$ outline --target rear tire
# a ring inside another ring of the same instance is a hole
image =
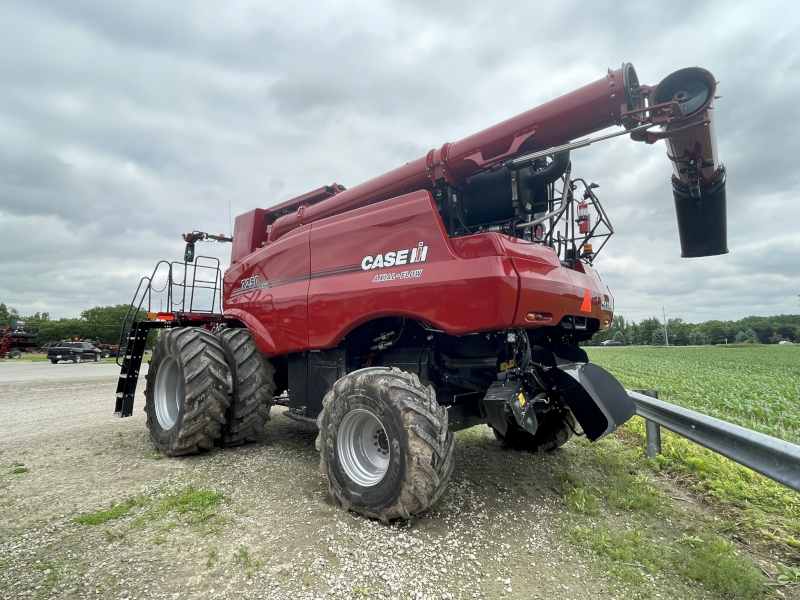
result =
[[[552,451],[564,445],[571,437],[576,424],[574,417],[569,409],[563,412],[552,410],[544,414],[534,435],[521,428],[510,415],[508,419],[508,428],[504,436],[492,427],[493,433],[498,440],[515,449],[534,453]]]
[[[76,355],[73,359],[73,361],[75,364],[80,363],[82,362],[82,358],[80,355]]]
[[[53,364],[57,364],[59,361],[56,359],[50,359],[50,362]]]
[[[14,359],[18,359],[22,356],[20,351],[16,349],[12,349],[9,353],[9,358]]]
[[[161,338],[153,353],[148,369],[145,410],[151,439],[159,451],[170,456],[187,455],[212,448],[225,422],[224,414],[228,407],[226,374],[227,368],[223,351],[217,339],[212,333],[200,328],[175,328],[167,331]]]
[[[374,367],[354,371],[338,380],[323,401],[324,408],[318,418],[319,433],[316,444],[321,456],[320,469],[328,478],[330,492],[344,508],[385,523],[398,518],[408,519],[413,515],[424,511],[439,498],[445,488],[453,469],[453,433],[449,431],[447,409],[438,404],[433,389],[422,384],[417,376],[394,368]]]
[[[234,446],[257,440],[259,435],[264,432],[264,425],[270,418],[270,409],[273,404],[273,394],[276,388],[274,378],[275,368],[261,353],[250,332],[245,329],[225,329],[216,334],[225,355],[231,380],[229,398],[230,406],[225,414],[226,422],[216,443],[221,446]]]
[[[109,350],[105,349],[103,351],[102,349],[101,357],[105,359],[110,357],[111,353]]]

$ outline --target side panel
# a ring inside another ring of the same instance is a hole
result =
[[[597,319],[603,328],[605,320],[611,321],[613,302],[610,293],[593,268],[583,263],[578,264],[576,271],[562,266],[554,250],[546,246],[504,236],[499,236],[507,254],[513,258],[514,264],[520,277],[520,294],[518,310],[514,322],[516,326],[530,327],[532,323],[525,320],[528,313],[541,313],[545,319],[536,322],[544,325],[556,324],[566,315]],[[588,304],[586,300],[587,290],[589,297]]]
[[[261,247],[266,238],[266,224],[264,217],[267,211],[260,209],[255,209],[246,213],[237,216],[235,221],[233,242],[232,246],[231,263],[233,264],[238,262],[257,249]]]
[[[311,234],[311,281],[309,289],[309,345],[313,348],[333,347],[351,330],[363,322],[383,316],[406,316],[424,321],[450,334],[461,334],[502,329],[511,325],[516,307],[518,278],[509,259],[503,256],[487,256],[470,260],[462,260],[454,253],[430,194],[423,190],[313,223]],[[404,264],[385,265],[399,261]]]
[[[305,350],[308,346],[308,315],[307,304],[310,270],[310,252],[309,247],[310,225],[293,231],[277,243],[258,250],[230,268],[224,276],[224,311],[226,315],[241,319],[248,326],[263,354],[272,355]]]

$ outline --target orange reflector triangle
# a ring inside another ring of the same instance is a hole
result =
[[[581,312],[592,312],[591,305],[591,296],[590,291],[587,287],[585,294],[581,308],[580,307]]]

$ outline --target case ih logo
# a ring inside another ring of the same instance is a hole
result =
[[[416,248],[399,250],[376,255],[375,257],[368,255],[363,258],[361,262],[361,266],[362,270],[368,270],[394,266],[425,262],[428,250],[428,246],[420,241]]]

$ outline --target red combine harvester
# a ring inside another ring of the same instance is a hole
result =
[[[27,326],[26,321],[17,319],[12,319],[9,327],[0,329],[0,358],[7,358],[15,359],[20,358],[23,353],[33,353],[36,346],[37,328],[32,328]]]
[[[633,416],[635,407],[615,377],[589,361],[579,344],[611,323],[614,299],[591,264],[613,230],[591,183],[574,176],[569,152],[620,134],[649,144],[665,139],[674,169],[672,185],[683,257],[711,256],[727,252],[725,174],[717,153],[713,122],[714,76],[699,67],[676,71],[654,87],[641,85],[631,64],[626,64],[593,83],[458,142],[445,144],[419,159],[349,190],[336,183],[267,209],[255,209],[236,218],[233,240],[200,232],[187,233],[185,262],[162,262],[137,290],[123,332],[129,330],[117,393],[116,415],[131,416],[145,340],[151,329],[167,328],[154,350],[148,371],[145,408],[151,438],[158,449],[172,456],[251,441],[262,431],[275,397],[289,406],[285,416],[319,426],[317,445],[332,494],[345,508],[385,521],[422,512],[441,495],[453,468],[453,431],[485,423],[508,446],[531,451],[553,450],[577,433],[597,441]],[[232,241],[231,265],[222,277],[217,260],[194,256],[195,243],[206,240]],[[624,129],[595,139],[574,140],[614,125]],[[151,311],[158,290],[166,295],[166,311]]]

